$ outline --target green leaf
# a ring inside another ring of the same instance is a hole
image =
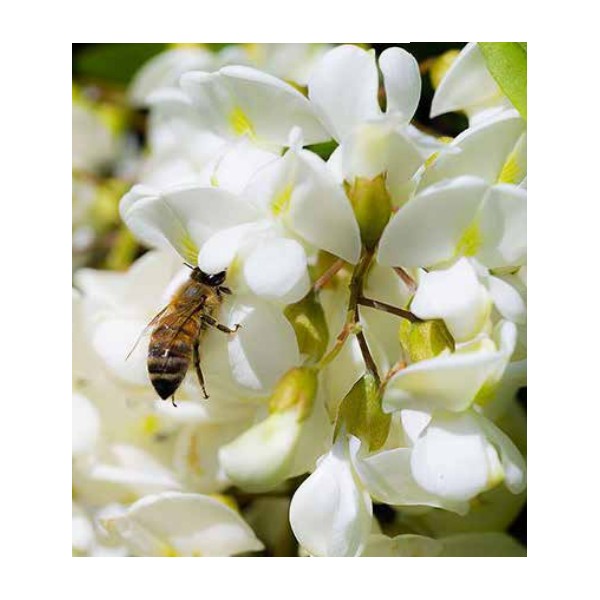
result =
[[[478,44],[491,74],[501,89],[525,120],[527,119],[527,42],[479,42]]]
[[[117,43],[107,43],[105,44],[94,44],[84,48],[76,53],[74,57],[74,74],[77,76],[103,80],[107,82],[122,84],[127,84],[140,67],[151,58],[167,48],[167,44],[159,44],[145,43],[139,44]]]

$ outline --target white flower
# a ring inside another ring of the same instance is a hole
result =
[[[350,183],[356,177],[372,178],[385,172],[387,187],[394,198],[401,192],[403,187],[425,160],[414,141],[415,136],[409,125],[418,104],[421,88],[421,81],[417,62],[410,54],[399,48],[389,48],[382,53],[379,59],[379,65],[383,75],[387,101],[386,113],[381,111],[378,101],[378,74],[374,51],[366,51],[352,45],[342,45],[327,53],[313,71],[309,81],[309,97],[332,136],[341,144],[330,160],[339,164],[341,175]]]
[[[359,556],[364,548],[371,529],[372,511],[372,503],[369,494],[359,481],[354,471],[350,460],[347,435],[340,435],[330,452],[319,459],[316,470],[302,483],[293,496],[290,508],[290,521],[293,532],[300,543],[313,556]]]
[[[216,499],[204,495],[167,492],[145,497],[133,504],[121,514],[104,517],[103,524],[109,532],[116,536],[137,556],[227,556],[261,550],[263,546],[243,519],[232,509]]]
[[[495,119],[508,113],[512,115],[516,114],[515,109],[500,89],[488,70],[483,56],[476,42],[470,42],[461,51],[445,74],[436,90],[432,101],[431,112],[432,118],[448,112],[461,111],[467,114],[471,125],[482,122],[488,119]]]
[[[516,343],[516,328],[513,323],[506,321],[498,324],[495,329],[493,338],[485,336],[458,347],[453,354],[446,350],[437,356],[411,364],[394,375],[387,385],[383,400],[383,409],[390,412],[402,408],[441,409],[459,412],[465,410],[475,401],[479,394],[488,395],[501,378],[508,364]]]
[[[517,267],[526,263],[526,190],[513,185],[501,184],[490,186],[480,177],[462,176],[429,186],[419,192],[393,216],[382,235],[378,252],[378,261],[384,266],[427,267],[439,266],[461,256],[472,257],[488,268]]]

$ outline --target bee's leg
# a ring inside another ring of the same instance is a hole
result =
[[[175,402],[175,395],[174,393],[171,397],[172,404],[174,407],[178,407],[177,406]]]
[[[203,374],[201,369],[199,351],[199,340],[195,340],[193,347],[193,359],[194,365],[199,382],[205,399],[208,399],[209,397],[206,391],[204,379]]]
[[[232,293],[231,289],[225,286],[221,286],[218,288],[219,292],[220,292],[227,295],[231,295]]]
[[[213,318],[209,316],[203,316],[202,318],[204,322],[208,325],[216,328],[220,331],[230,334],[234,333],[242,326],[239,324],[235,324],[234,328],[230,328],[218,322]]]

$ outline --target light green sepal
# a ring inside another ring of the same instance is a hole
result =
[[[416,362],[435,357],[445,350],[454,351],[455,345],[454,341],[444,322],[440,320],[432,320],[413,323],[403,320],[400,325],[399,332],[400,341],[403,347],[408,354],[411,361]]]

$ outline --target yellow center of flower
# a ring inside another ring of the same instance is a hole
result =
[[[476,255],[480,248],[482,243],[482,238],[478,223],[475,219],[465,230],[457,245],[457,249],[456,251],[457,255],[466,256],[472,256]]]
[[[291,184],[288,184],[275,198],[272,204],[271,208],[274,215],[278,216],[288,211],[290,203],[293,187]]]
[[[254,139],[255,135],[254,129],[250,120],[241,108],[235,107],[231,112],[229,116],[229,125],[237,136],[247,135]]]

